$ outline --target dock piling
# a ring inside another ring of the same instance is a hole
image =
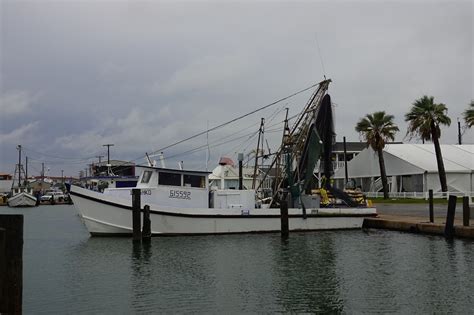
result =
[[[0,314],[22,314],[22,309],[23,259],[23,215],[0,215]]]
[[[471,197],[467,196],[464,196],[463,199],[463,226],[469,226],[470,216],[469,198]]]
[[[143,219],[142,238],[142,242],[150,242],[151,240],[151,228],[150,211],[150,207],[149,205],[145,205],[143,211]]]
[[[429,215],[430,223],[434,223],[434,213],[433,196],[433,190],[431,189],[429,189]]]
[[[457,198],[456,196],[450,195],[449,197],[447,215],[445,227],[445,237],[450,238],[454,237],[454,223],[455,213]]]
[[[141,190],[139,189],[132,189],[132,218],[133,238],[133,242],[140,242],[142,237],[141,228]]]
[[[280,202],[280,209],[281,229],[281,236],[285,238],[289,236],[289,229],[288,210],[288,205],[286,199],[282,199]]]

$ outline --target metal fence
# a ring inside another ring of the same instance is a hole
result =
[[[427,200],[429,196],[429,192],[389,192],[389,197],[399,199],[425,199]],[[474,196],[474,192],[433,192],[433,198],[440,199],[449,199],[449,196],[452,195],[459,197],[469,196],[470,205],[472,202],[472,197]],[[363,192],[369,198],[383,198],[383,192]]]

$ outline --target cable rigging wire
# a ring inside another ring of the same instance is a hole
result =
[[[289,99],[295,96],[305,92],[319,85],[322,82],[318,82],[308,87],[291,94],[259,108],[246,114],[240,116],[224,123],[214,127],[198,133],[194,135],[161,148],[154,150],[148,155],[151,156],[161,152],[167,149],[190,140],[198,137],[205,134],[223,127],[244,118],[254,114],[265,109],[275,105],[281,102]],[[111,168],[112,171],[128,163],[134,162],[145,157],[145,154],[130,160],[126,162],[115,166]],[[297,115],[291,118],[299,116]]]
[[[164,150],[172,147],[200,136],[212,131],[214,131],[220,128],[230,124],[241,119],[256,113],[267,108],[277,104],[283,101],[302,93],[319,85],[319,82],[306,88],[296,92],[288,96],[282,98],[269,104],[268,104],[248,113],[240,116],[224,123],[207,130],[206,130],[194,135],[179,141],[153,151],[150,155],[153,155]]]

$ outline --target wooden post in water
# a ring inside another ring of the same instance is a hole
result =
[[[455,213],[457,198],[456,196],[450,195],[449,197],[447,215],[445,227],[445,237],[452,238],[454,235],[454,223]]]
[[[22,295],[23,273],[23,215],[0,215],[0,313],[15,314],[22,314]]]
[[[434,213],[433,196],[433,190],[431,189],[429,189],[429,215],[430,223],[434,223]]]
[[[463,226],[469,226],[470,220],[470,215],[469,198],[471,197],[467,196],[464,196],[463,199]]]
[[[139,189],[132,189],[132,218],[133,238],[133,242],[140,242],[141,240],[141,190]]]
[[[288,237],[289,235],[289,227],[288,210],[288,206],[286,198],[285,198],[280,201],[280,208],[281,228],[281,236],[284,237]]]
[[[151,228],[150,211],[150,207],[149,205],[145,205],[144,207],[143,214],[143,220],[142,237],[142,241],[145,242],[150,242],[151,240]]]
[[[4,228],[0,228],[0,314],[1,314],[7,311],[3,305],[4,295],[4,283],[5,281],[4,277],[5,277],[7,273],[6,268],[6,254],[5,250],[6,244],[6,229]]]

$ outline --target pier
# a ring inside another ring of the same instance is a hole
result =
[[[430,222],[430,213],[428,204],[382,204],[376,204],[379,215],[375,218],[365,218],[363,228],[383,229],[408,232],[412,233],[438,235],[445,235],[445,229],[446,225],[448,204],[434,204],[433,222]],[[452,236],[456,237],[469,238],[474,239],[474,215],[473,217],[474,208],[470,207],[470,220],[466,222],[463,211],[463,200],[459,197],[458,200],[454,220],[454,232]]]

